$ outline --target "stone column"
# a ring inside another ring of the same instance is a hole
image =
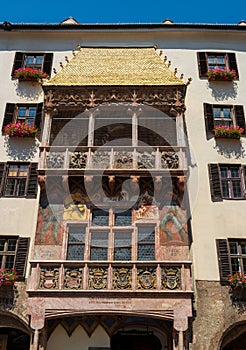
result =
[[[95,122],[95,118],[93,113],[90,113],[89,118],[88,135],[88,147],[92,147],[94,142],[94,134]]]
[[[137,113],[135,112],[133,112],[132,117],[132,146],[134,147],[138,146],[138,122]]]
[[[50,134],[52,118],[51,113],[51,111],[46,111],[45,114],[44,119],[43,132],[41,146],[43,146],[44,147],[49,145]]]
[[[39,341],[40,343],[39,334],[40,330],[44,328],[45,320],[45,302],[43,298],[39,298],[33,297],[35,298],[29,298],[28,303],[28,313],[30,316],[30,325],[33,330],[34,330],[34,334],[33,339],[30,346],[30,350],[39,350],[43,349],[39,347]]]

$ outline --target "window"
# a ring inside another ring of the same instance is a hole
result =
[[[246,239],[217,239],[216,242],[217,248],[218,258],[220,273],[221,280],[227,280],[228,275],[237,272],[241,272],[246,273]]]
[[[138,260],[142,261],[155,260],[155,227],[153,226],[139,226],[138,229]]]
[[[14,62],[12,73],[13,76],[14,72],[14,71],[20,68],[33,68],[43,70],[46,74],[50,76],[51,72],[53,56],[53,53],[32,53],[16,52]]]
[[[245,174],[245,166],[238,165],[214,164],[209,164],[209,174],[210,180],[211,196],[213,200],[232,199],[245,199],[245,187],[244,178],[243,174]]]
[[[121,213],[119,211],[115,213],[110,208],[109,213],[103,210],[97,209],[92,211],[92,219],[90,225],[82,225],[72,224],[68,226],[67,260],[115,261],[150,261],[155,260],[155,226],[146,224],[133,227],[132,224],[132,218],[130,215],[131,210],[126,210]],[[93,218],[96,218],[97,226],[93,222]],[[110,221],[118,224],[116,225],[110,225]],[[100,218],[100,226],[98,223],[98,218]],[[133,244],[137,248],[133,249]]]
[[[37,163],[0,163],[0,192],[1,196],[8,197],[17,197],[36,198],[37,192]]]
[[[8,237],[6,238],[0,237],[0,266],[2,269],[5,268],[11,269],[14,268],[15,257],[16,253],[17,243],[17,238],[15,237]]]
[[[37,128],[40,128],[42,113],[43,103],[35,104],[19,104],[7,103],[6,105],[2,129],[3,132],[4,127],[10,123],[19,121],[21,122],[25,122],[29,124],[33,124],[34,123]]]
[[[204,103],[204,114],[205,118],[206,130],[207,132],[211,132],[215,126],[220,124],[230,126],[232,125],[235,126],[237,125],[245,130],[245,124],[244,109],[242,105],[215,105]]]
[[[17,272],[18,276],[18,280],[25,276],[25,272],[28,252],[29,244],[29,238],[24,237],[8,236],[0,236],[0,268],[7,268],[9,269],[14,268]]]
[[[208,70],[216,68],[224,69],[235,70],[238,77],[238,70],[236,60],[235,53],[213,52],[198,52],[197,56],[198,58],[199,77],[207,77],[207,74]]]

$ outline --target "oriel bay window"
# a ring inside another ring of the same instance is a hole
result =
[[[143,109],[139,114],[131,110],[129,106],[124,105],[117,108],[112,106],[94,111],[80,111],[69,108],[58,112],[57,116],[53,117],[51,126],[50,141],[50,145],[77,146],[86,146],[90,147],[97,146],[121,146],[165,146],[177,144],[176,118],[169,116],[162,111],[152,108],[147,110]]]

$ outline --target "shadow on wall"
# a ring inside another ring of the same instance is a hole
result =
[[[4,147],[8,156],[13,160],[20,161],[29,161],[33,159],[36,155],[38,148],[38,142],[36,139],[32,138],[9,138],[7,136],[4,142]]]
[[[235,99],[237,96],[237,92],[238,88],[237,83],[233,82],[215,81],[210,81],[212,82],[208,82],[207,85],[208,89],[211,89],[211,94],[217,102],[222,101],[229,99]]]
[[[32,82],[28,81],[18,82],[18,79],[16,82],[16,94],[21,97],[23,98],[23,97],[30,100],[38,99],[42,94],[43,93],[42,88],[40,84],[36,82]]]
[[[216,144],[214,148],[219,154],[229,159],[231,158],[235,159],[239,159],[245,157],[245,150],[243,146],[242,145],[242,141],[238,139],[215,139]]]

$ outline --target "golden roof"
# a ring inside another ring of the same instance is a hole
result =
[[[67,64],[49,80],[43,83],[44,86],[92,86],[119,85],[123,86],[146,85],[185,85],[185,83],[174,74],[154,48],[81,48]]]

